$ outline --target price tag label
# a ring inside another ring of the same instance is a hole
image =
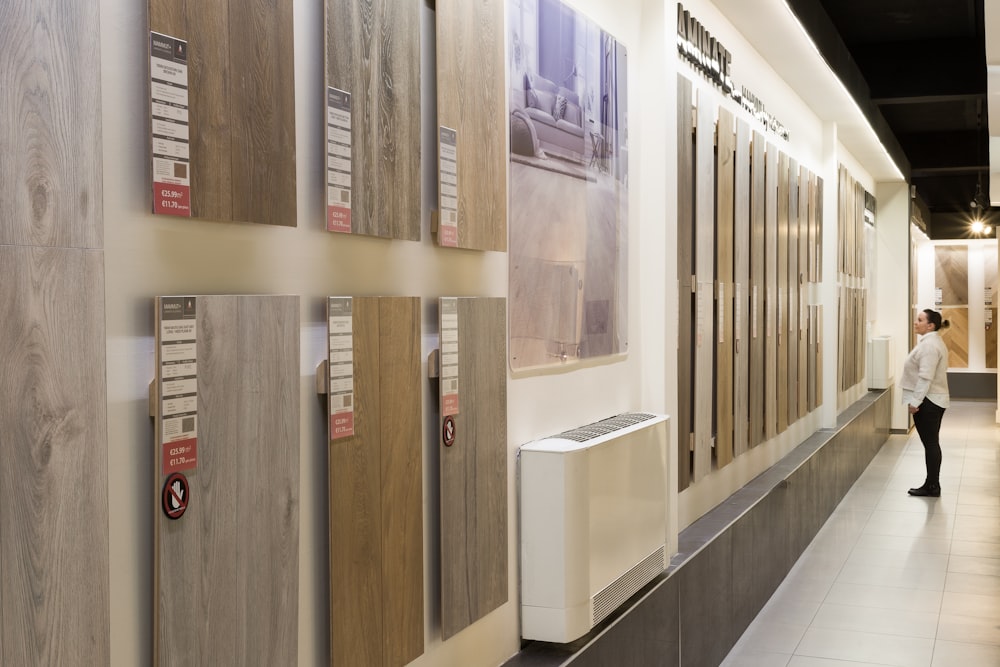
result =
[[[190,145],[188,107],[188,61],[187,42],[167,35],[150,32],[150,69],[153,205],[153,213],[191,218],[190,163]]]
[[[159,299],[160,318],[158,355],[159,359],[159,392],[160,440],[162,448],[162,474],[166,475],[195,468],[197,464],[198,387],[197,372],[197,324],[196,315],[197,299],[193,296],[178,297],[163,297]]]
[[[329,87],[327,93],[327,231],[345,233],[351,233],[352,157],[352,137],[351,96],[349,92]]]
[[[443,126],[439,128],[439,219],[438,232],[439,246],[458,247],[458,193],[457,170],[457,131]]]
[[[459,340],[458,303],[457,298],[441,298],[440,303],[440,333],[441,337],[440,346],[440,378],[441,408],[443,416],[455,415],[459,413]]]
[[[353,302],[351,297],[329,297],[328,302],[329,344],[329,392],[328,396],[330,427],[330,439],[336,439],[354,435],[354,401],[353,344]]]

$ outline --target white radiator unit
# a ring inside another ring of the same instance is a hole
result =
[[[889,336],[879,336],[870,338],[868,342],[869,378],[868,385],[870,389],[886,389],[894,385],[894,351],[893,338]]]
[[[525,445],[519,449],[522,637],[529,639],[561,643],[573,641],[593,628],[647,583],[665,570],[669,557],[667,550],[667,417],[641,413],[627,413]]]

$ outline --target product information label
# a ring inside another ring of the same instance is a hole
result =
[[[439,128],[439,219],[438,232],[439,246],[457,247],[458,243],[457,137],[457,131],[443,126]]]
[[[352,169],[351,93],[328,86],[327,94],[327,231],[345,233],[352,233],[351,213]]]
[[[442,416],[455,415],[459,413],[459,345],[458,302],[456,298],[444,298],[440,300],[441,307],[440,322],[440,387]]]
[[[153,205],[153,213],[186,217],[191,217],[190,164],[190,145],[188,107],[188,42],[155,32],[150,32],[150,68]]]
[[[353,343],[353,305],[351,297],[329,297],[328,302],[329,342],[329,391],[328,395],[330,430],[330,439],[337,439],[354,435],[354,400]]]
[[[196,296],[164,297],[160,299],[159,364],[160,389],[159,394],[159,406],[162,452],[162,474],[167,475],[180,471],[194,469],[197,465],[197,413],[198,405]]]

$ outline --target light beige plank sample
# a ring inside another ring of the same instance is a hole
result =
[[[694,134],[692,90],[691,82],[683,77],[678,77],[677,112],[678,173],[677,216],[677,258],[678,302],[677,396],[678,410],[677,428],[678,438],[678,490],[683,490],[690,484],[693,464],[692,451],[694,343],[693,328],[695,319],[694,238]]]
[[[777,336],[777,355],[776,359],[777,373],[777,433],[785,431],[789,425],[788,412],[788,343],[789,293],[788,262],[789,232],[789,205],[790,201],[789,178],[789,160],[786,154],[779,151],[777,160],[778,164],[777,185],[777,312],[776,326]]]
[[[405,297],[353,297],[352,310],[354,435],[329,440],[331,665],[399,666],[410,662],[423,653],[424,626],[423,605],[423,525],[420,348],[420,299]]]
[[[149,30],[188,41],[191,207],[192,217],[223,221],[237,221],[286,226],[296,226],[296,183],[292,0],[257,0],[245,5],[169,0],[149,0]]]
[[[968,284],[969,280],[969,259],[968,246],[939,245],[934,248],[935,256],[935,288],[941,291],[939,304],[946,306],[969,305]]]
[[[764,440],[765,387],[765,338],[766,334],[765,301],[767,290],[765,279],[765,140],[760,132],[754,130],[751,149],[751,167],[752,185],[751,189],[750,288],[749,341],[750,345],[749,386],[749,447],[755,447]]]
[[[3,665],[107,665],[110,660],[109,614],[107,444],[103,251],[59,248],[35,248],[0,245],[0,409],[2,456],[0,467],[0,644]]]
[[[735,130],[733,114],[727,109],[719,107],[716,135],[716,225],[715,236],[716,316],[715,449],[716,464],[720,469],[733,460],[733,433],[734,391],[733,365],[734,361],[733,301],[734,247]]]
[[[777,338],[777,316],[778,306],[777,275],[778,258],[777,254],[778,150],[773,144],[767,143],[765,155],[765,185],[764,189],[765,205],[764,228],[765,286],[765,315],[762,328],[765,338],[764,371],[765,384],[764,391],[764,440],[769,440],[777,434],[777,361],[778,357]]]
[[[419,2],[411,0],[325,0],[326,85],[351,93],[352,178],[350,200],[352,233],[408,240],[420,240],[420,59]]]
[[[734,408],[733,419],[734,455],[738,456],[746,452],[749,447],[749,406],[751,390],[749,372],[751,348],[750,329],[750,310],[751,218],[751,133],[747,122],[738,118],[736,124],[734,211],[734,315],[733,319],[734,335]]]
[[[505,251],[507,242],[506,219],[506,190],[498,185],[506,182],[507,166],[507,120],[504,53],[504,3],[491,0],[437,0],[435,7],[437,58],[437,124],[457,131],[458,248]]]
[[[449,638],[507,601],[508,577],[506,382],[506,298],[457,298],[458,344],[457,374],[460,412],[454,416],[454,442],[449,446],[442,440],[440,447],[441,606],[443,639]],[[445,424],[443,419],[439,433],[443,433]]]
[[[6,0],[0,15],[0,33],[4,36],[0,54],[0,153],[0,182],[4,192],[0,199],[0,244],[89,248],[103,248],[100,45],[98,12],[86,4],[57,2],[53,0]]]
[[[711,471],[712,451],[714,378],[715,334],[714,322],[715,202],[715,131],[716,107],[707,96],[700,96],[697,107],[695,145],[695,297],[696,301],[694,331],[695,344],[694,405],[694,462],[693,481],[698,481]]]
[[[968,308],[959,307],[941,308],[942,318],[949,320],[950,324],[949,328],[942,331],[942,339],[945,343],[949,352],[949,368],[969,368],[969,317]]]
[[[811,173],[800,165],[799,181],[798,251],[797,288],[798,315],[795,329],[797,333],[798,343],[798,359],[796,385],[798,389],[797,418],[803,418],[808,412],[808,373],[807,369],[808,359],[808,322],[807,299],[809,233],[811,197],[810,182]]]
[[[798,271],[798,256],[799,202],[800,198],[799,181],[800,168],[796,160],[789,159],[788,187],[789,201],[787,235],[787,288],[788,300],[786,336],[787,364],[787,378],[788,424],[794,423],[798,418],[798,391],[799,329],[798,325],[800,285]]]
[[[299,499],[299,304],[296,296],[199,296],[197,302],[198,447],[196,468],[186,471],[190,493],[186,513],[177,520],[168,519],[157,503],[155,508],[154,591],[154,665],[292,665],[297,663]],[[157,450],[156,495],[166,479],[160,471]]]

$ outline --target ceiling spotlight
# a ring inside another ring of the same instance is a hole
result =
[[[984,226],[981,220],[975,219],[971,224],[970,230],[973,234],[978,235],[982,235],[984,232]]]

